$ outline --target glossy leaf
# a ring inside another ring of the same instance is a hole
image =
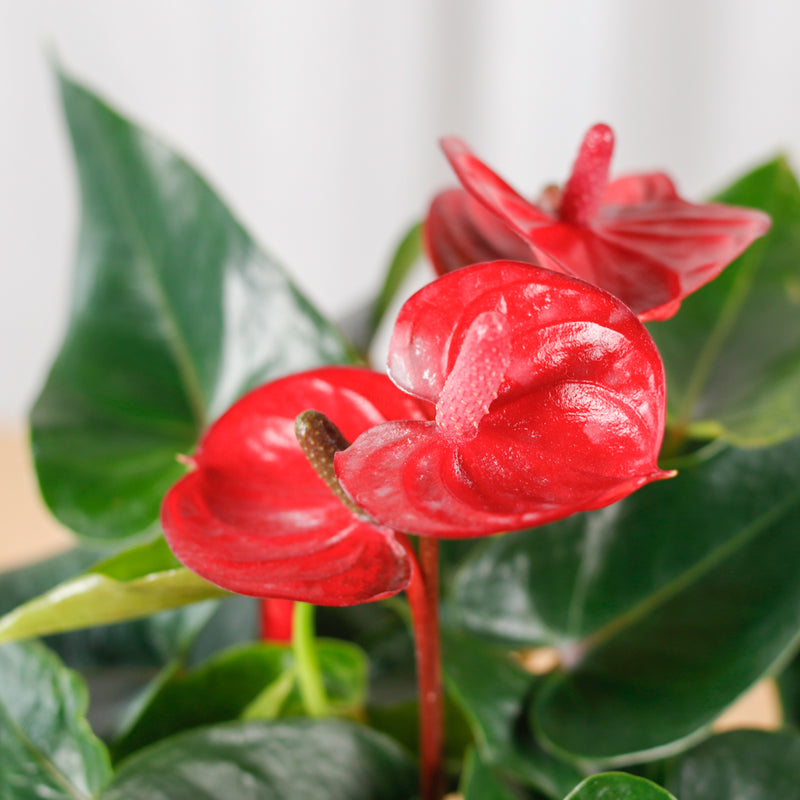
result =
[[[684,469],[674,480],[649,486],[616,505],[542,529],[492,540],[459,574],[454,598],[466,625],[485,634],[552,645],[559,650],[563,668],[547,678],[537,694],[532,724],[549,747],[596,762],[625,763],[675,751],[701,732],[754,683],[788,657],[800,639],[800,550],[796,542],[800,519],[800,438],[783,445],[756,451],[730,449],[705,462]]]
[[[135,717],[129,721],[123,734],[115,740],[112,750],[115,760],[171,735],[194,727],[239,719],[275,718],[302,714],[303,708],[296,682],[293,653],[290,648],[281,645],[261,643],[234,648],[218,655],[208,662],[189,671],[176,664],[165,673]],[[366,695],[367,665],[364,654],[352,644],[321,639],[318,643],[320,664],[332,712],[338,714],[353,714],[363,707]]]
[[[385,276],[384,283],[373,306],[371,324],[371,334],[375,333],[408,274],[414,265],[422,255],[422,227],[420,223],[416,223],[407,232],[398,245]]]
[[[792,725],[796,730],[800,730],[800,656],[796,655],[790,663],[786,665],[777,677],[777,688],[779,692],[782,715],[784,723]]]
[[[475,752],[470,752],[465,760],[464,768],[461,776],[460,793],[464,800],[516,800],[517,795],[511,792],[501,779],[488,767],[481,760]]]
[[[83,672],[89,683],[104,682],[117,667],[116,676],[141,672],[143,679],[149,676],[151,670],[162,666],[191,647],[190,657],[207,657],[208,653],[254,637],[256,630],[255,601],[238,597],[232,597],[222,602],[210,601],[183,607],[127,622],[76,630],[48,636],[46,642],[66,664]],[[6,614],[98,564],[99,550],[79,547],[26,567],[0,574],[0,615]],[[148,546],[132,548],[136,560],[148,551]],[[153,555],[161,559],[157,546]]]
[[[38,643],[6,645],[0,649],[0,796],[7,800],[82,800],[94,796],[111,778],[111,769],[105,747],[93,734],[85,718],[88,700],[85,686],[77,675],[64,667],[54,655]]]
[[[348,346],[295,289],[278,266],[256,245],[206,183],[182,158],[71,80],[61,76],[61,92],[81,182],[82,218],[70,322],[64,342],[31,414],[35,461],[44,499],[62,523],[92,540],[116,540],[155,530],[161,497],[184,470],[174,455],[191,451],[203,429],[242,392],[265,380],[293,370],[350,358]]]
[[[490,647],[474,637],[448,630],[443,637],[445,681],[448,689],[470,722],[480,756],[485,763],[525,783],[536,787],[551,797],[560,799],[584,777],[571,764],[557,759],[542,750],[534,741],[527,724],[526,715],[527,702],[534,689],[537,679],[512,662],[508,655]]]
[[[208,430],[191,462],[194,469],[169,491],[162,506],[162,522],[170,547],[186,566],[220,586],[241,594],[329,605],[348,605],[367,602],[396,594],[408,585],[412,568],[406,551],[393,531],[368,519],[346,499],[332,474],[333,452],[371,426],[396,418],[424,419],[427,415],[424,405],[400,392],[384,375],[365,369],[333,367],[302,372],[261,386],[238,401]]]
[[[4,614],[19,605],[47,591],[56,585],[76,576],[102,559],[104,552],[93,548],[83,547],[75,547],[58,554],[30,564],[0,573],[0,614]]]
[[[711,738],[677,760],[667,781],[668,788],[681,800],[773,800],[797,796],[800,783],[800,736],[794,733],[741,730],[719,735]]]
[[[213,598],[219,598],[228,594],[178,564],[161,538],[152,543],[135,547],[125,553],[119,554],[15,608],[0,619],[0,642],[52,634],[143,617],[158,611]]]
[[[436,405],[434,421],[402,419],[371,427],[334,458],[337,477],[350,497],[374,519],[390,528],[443,538],[479,536],[541,524],[582,510],[606,506],[650,481],[668,477],[655,464],[663,430],[665,391],[660,357],[641,323],[619,300],[583,282],[530,265],[504,261],[465,268],[445,276],[417,292],[401,309],[390,344],[389,370],[392,380],[407,393]]]
[[[685,302],[679,315],[672,320],[653,326],[651,330],[664,359],[668,383],[668,419],[676,441],[689,434],[700,438],[720,436],[732,442],[750,446],[764,446],[800,433],[800,228],[800,188],[785,159],[777,159],[751,172],[717,197],[724,202],[741,203],[764,209],[773,219],[773,229],[711,283]]]
[[[451,137],[443,140],[443,148],[464,188],[493,215],[512,230],[533,251],[536,264],[589,281],[622,299],[643,320],[665,319],[675,314],[684,298],[709,281],[769,228],[769,218],[759,211],[716,204],[694,205],[680,198],[670,178],[662,173],[630,175],[608,183],[609,167],[614,145],[613,131],[605,124],[596,124],[586,133],[570,176],[562,190],[549,186],[538,205],[526,200],[468,150],[464,143]],[[440,212],[458,217],[466,212],[472,218],[435,226],[446,233],[448,227],[458,231],[455,243],[469,242],[463,230],[471,228],[493,248],[502,247],[493,258],[518,258],[519,240],[503,241],[484,217],[470,206],[456,203]],[[475,247],[469,243],[463,248],[470,258]],[[462,255],[451,251],[452,260],[458,263]],[[449,262],[441,262],[437,268],[442,272]],[[438,248],[429,246],[434,257]]]
[[[206,800],[297,800],[302,797],[317,800],[407,800],[415,795],[416,772],[408,756],[392,741],[363,727],[343,721],[306,719],[272,723],[254,722],[212,726],[173,737],[131,758],[123,764],[110,787],[100,795],[99,800],[196,800],[200,795]]]
[[[676,800],[669,792],[646,779],[623,773],[604,773],[589,777],[564,799],[566,800],[621,800]],[[685,800],[681,795],[680,800]]]

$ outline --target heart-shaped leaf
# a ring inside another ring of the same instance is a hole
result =
[[[785,159],[777,159],[751,172],[717,197],[722,202],[759,208],[769,213],[773,222],[769,234],[755,243],[716,279],[684,301],[679,313],[671,320],[651,325],[651,331],[664,359],[668,386],[668,419],[674,448],[687,434],[702,438],[720,436],[734,443],[759,446],[781,441],[800,432],[800,295],[800,187]]]
[[[243,391],[280,374],[325,363],[347,361],[351,356],[349,347],[296,290],[278,266],[261,251],[201,177],[183,159],[80,86],[62,76],[61,92],[80,177],[82,212],[76,276],[69,327],[62,346],[30,417],[38,479],[47,504],[66,526],[95,540],[115,540],[155,530],[163,493],[184,473],[174,455],[191,451],[203,429]]]
[[[547,678],[537,694],[533,725],[549,748],[600,763],[624,763],[674,751],[685,740],[699,735],[724,709],[791,653],[800,638],[800,550],[796,542],[800,519],[800,438],[765,450],[728,450],[683,471],[674,479],[642,489],[621,503],[546,528],[492,540],[459,574],[454,596],[467,626],[490,635],[553,645],[560,652],[562,668]]]
[[[38,643],[5,645],[0,651],[0,796],[9,800],[84,800],[95,795],[111,778],[111,770],[106,749],[94,735],[85,719],[88,697],[85,686],[77,675],[64,667],[52,653]]]
[[[619,800],[675,800],[669,792],[646,779],[623,773],[604,773],[589,777],[572,791],[565,800]]]
[[[668,788],[681,800],[775,800],[797,796],[800,783],[800,736],[794,733],[739,730],[713,737],[677,760],[667,781]]]
[[[312,720],[304,719],[272,723],[254,722],[212,726],[173,737],[138,754],[125,762],[109,788],[101,794],[100,800],[196,800],[201,796],[206,800],[297,800],[302,797],[317,800],[407,800],[415,795],[416,774],[410,759],[394,742],[364,727],[340,720]]]
[[[178,564],[163,539],[159,538],[152,543],[135,547],[93,567],[88,571],[57,586],[0,617],[0,642],[62,632],[146,616],[157,611],[228,595],[225,591],[209,583]]]

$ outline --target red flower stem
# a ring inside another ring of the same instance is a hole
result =
[[[419,702],[421,793],[422,800],[441,800],[444,795],[442,757],[443,745],[443,719],[441,653],[438,608],[438,540],[420,536],[418,557],[406,537],[401,535],[400,539],[412,560],[413,567],[411,581],[406,591],[411,611],[414,634]]]
[[[259,604],[260,640],[266,642],[289,643],[292,639],[292,627],[294,601],[281,599],[263,598]]]

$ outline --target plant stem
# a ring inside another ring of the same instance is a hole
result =
[[[315,608],[311,604],[296,602],[294,608],[292,645],[295,657],[298,681],[301,697],[307,713],[312,717],[326,716],[329,712],[329,705],[323,682],[316,645],[314,621]]]
[[[413,567],[411,581],[406,591],[411,611],[414,632],[420,719],[420,748],[421,794],[422,800],[441,800],[444,794],[442,761],[443,739],[443,725],[441,651],[439,631],[438,604],[438,540],[421,537],[419,541],[419,553],[418,558],[406,537],[401,538],[412,560]]]

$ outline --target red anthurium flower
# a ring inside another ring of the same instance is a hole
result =
[[[535,256],[530,246],[504,222],[463,189],[454,188],[439,193],[432,202],[423,228],[425,247],[438,274],[442,275],[468,265],[501,259],[535,262]]]
[[[239,594],[297,600],[325,605],[351,605],[396,594],[409,584],[411,567],[407,553],[392,531],[356,515],[320,478],[299,445],[294,430],[297,415],[311,407],[333,419],[349,441],[369,428],[394,418],[426,419],[425,406],[397,389],[386,376],[359,368],[329,367],[287,377],[254,390],[231,407],[207,432],[191,462],[196,467],[172,488],[162,504],[162,522],[168,543],[180,561],[207,580]]]
[[[556,271],[577,276],[620,297],[643,321],[665,319],[676,313],[683,298],[717,276],[722,269],[769,229],[770,217],[758,211],[719,204],[694,205],[680,198],[671,180],[663,173],[633,175],[608,182],[608,171],[615,141],[610,127],[599,123],[591,128],[584,139],[570,177],[562,190],[548,189],[539,205],[527,201],[470,152],[466,145],[456,138],[443,139],[443,148],[468,195],[445,192],[434,199],[426,223],[427,250],[440,275],[466,265],[495,258],[528,260]],[[480,209],[468,201],[467,196],[483,205]],[[508,228],[504,233],[497,222],[501,222]]]
[[[468,537],[533,526],[612,503],[650,481],[670,476],[657,468],[656,460],[663,434],[665,395],[663,368],[654,343],[636,316],[618,299],[579,280],[528,264],[496,261],[456,271],[421,289],[401,310],[390,345],[389,374],[401,389],[436,406],[435,420],[392,421],[369,429],[335,457],[335,471],[346,492],[375,519],[393,528],[436,537]]]

